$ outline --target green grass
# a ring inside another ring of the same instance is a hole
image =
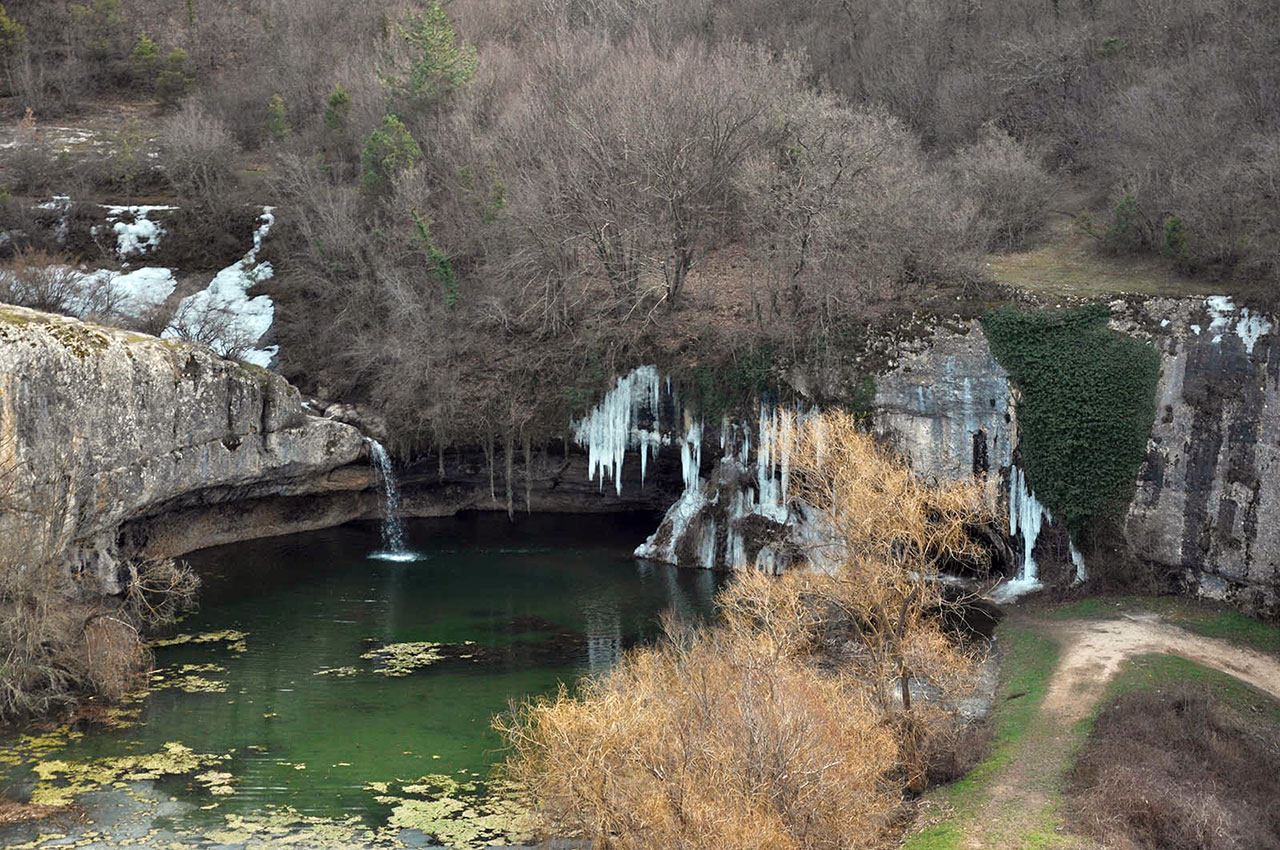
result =
[[[959,847],[963,831],[959,823],[967,818],[988,798],[991,779],[1012,761],[1022,744],[1037,710],[1047,691],[1050,677],[1057,664],[1059,653],[1058,645],[1038,631],[1006,620],[997,630],[996,636],[1003,653],[1001,665],[1001,683],[997,691],[992,720],[994,730],[990,751],[985,759],[964,777],[943,790],[943,797],[955,812],[954,818],[905,837],[903,850],[948,850]],[[1052,846],[1032,843],[1026,846]]]
[[[1115,597],[1092,597],[1059,607],[1047,613],[1054,619],[1102,619],[1113,618],[1128,612],[1157,613],[1167,622],[1204,636],[1226,640],[1231,643],[1280,656],[1280,628],[1249,617],[1222,603],[1178,597],[1119,596]]]
[[[1161,692],[1187,683],[1204,689],[1214,698],[1251,719],[1260,720],[1280,728],[1280,701],[1226,673],[1176,656],[1154,653],[1135,656],[1127,660],[1108,686],[1106,695],[1099,705],[1095,716],[1125,694],[1141,690]]]

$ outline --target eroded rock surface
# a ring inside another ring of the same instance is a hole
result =
[[[1156,417],[1125,525],[1130,548],[1140,557],[1182,573],[1200,594],[1236,603],[1248,609],[1274,613],[1280,611],[1280,433],[1280,345],[1269,319],[1220,297],[1203,300],[1158,299],[1119,311],[1114,325],[1127,332],[1151,336],[1161,353],[1162,365],[1156,400]]]
[[[181,507],[272,495],[295,495],[325,489],[334,470],[362,459],[365,449],[360,432],[346,424],[305,415],[298,391],[274,373],[232,362],[186,345],[14,307],[0,307],[0,465],[8,469],[17,510],[5,514],[4,534],[35,551],[58,553],[97,579],[100,591],[113,592],[118,588],[119,529],[128,522]],[[177,535],[170,543],[168,555],[191,549]],[[205,545],[197,533],[186,543]]]

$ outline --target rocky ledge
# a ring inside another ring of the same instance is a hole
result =
[[[0,535],[35,555],[63,557],[78,574],[93,578],[102,593],[119,592],[122,528],[198,506],[231,505],[243,500],[366,488],[368,478],[342,468],[362,460],[366,451],[361,432],[347,424],[306,414],[299,392],[281,377],[263,369],[228,361],[197,347],[11,306],[0,306],[0,470],[8,503],[0,515]],[[160,541],[148,541],[145,534],[125,535],[125,554],[138,547],[154,555],[176,555],[223,539],[216,528],[193,525],[184,533],[171,532]],[[312,522],[295,516],[285,530],[324,525],[350,517],[317,516]],[[240,526],[229,539],[257,535]],[[265,524],[258,532],[275,533],[282,528]]]

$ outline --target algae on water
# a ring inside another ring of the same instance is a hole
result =
[[[152,647],[165,647],[190,644],[225,643],[227,649],[233,652],[240,653],[247,651],[247,633],[239,630],[228,629],[197,634],[180,634],[173,637],[153,640],[148,644]]]
[[[365,653],[359,657],[376,662],[372,671],[390,677],[401,677],[409,675],[412,671],[429,666],[443,659],[440,649],[444,644],[430,642],[407,642],[389,644]]]
[[[56,759],[38,762],[31,768],[39,779],[30,801],[38,805],[66,806],[81,794],[104,789],[127,781],[158,779],[164,776],[181,776],[221,765],[229,756],[197,753],[178,742],[167,742],[160,751],[137,756],[125,756],[93,760],[79,763]]]

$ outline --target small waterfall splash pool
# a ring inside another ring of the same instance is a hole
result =
[[[376,831],[396,828],[408,788],[419,811],[449,808],[438,796],[468,800],[468,784],[483,783],[503,754],[489,719],[525,695],[547,694],[587,673],[606,671],[626,648],[656,638],[662,610],[687,620],[708,616],[721,576],[638,562],[629,553],[657,520],[610,516],[530,516],[511,523],[503,516],[477,515],[448,520],[409,520],[404,529],[420,558],[410,563],[367,559],[383,540],[380,526],[367,523],[210,549],[188,557],[205,579],[200,608],[155,649],[155,687],[119,728],[94,724],[25,740],[0,740],[0,783],[16,798],[82,781],[48,769],[52,762],[97,766],[168,751],[174,744],[217,761],[181,775],[139,780],[118,775],[86,796],[90,825],[52,821],[41,827],[0,827],[0,847],[36,840],[39,834],[80,836],[87,830],[115,836],[103,846],[125,846],[109,825],[117,812],[130,836],[159,832],[139,846],[249,844],[244,824],[310,822]],[[332,837],[315,846],[348,846]]]
[[[368,555],[371,559],[398,562],[410,562],[418,560],[420,556],[406,547],[404,522],[401,513],[401,499],[394,471],[393,461],[383,445],[375,439],[366,436],[365,441],[369,447],[371,465],[375,468],[382,483],[383,497],[383,517],[381,525],[381,548]]]

